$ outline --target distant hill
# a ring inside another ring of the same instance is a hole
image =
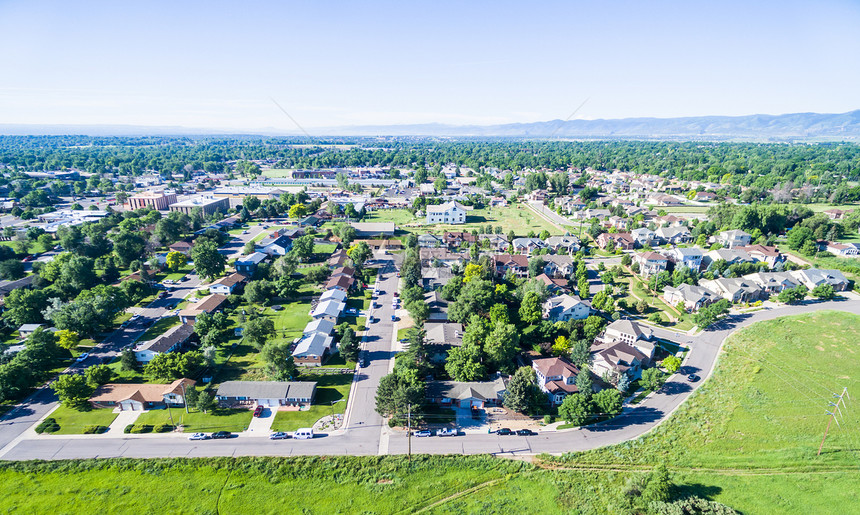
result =
[[[819,141],[860,141],[860,110],[839,114],[801,113],[779,115],[711,116],[675,118],[636,118],[532,122],[497,125],[467,125],[425,124],[330,127],[309,129],[310,136],[425,136],[448,137],[491,137],[545,139],[629,139],[686,140]],[[78,134],[99,136],[112,135],[122,136],[143,135],[208,135],[219,136],[245,134],[297,136],[298,132],[266,128],[246,131],[192,128],[175,126],[79,125],[30,125],[0,124],[0,134],[15,135],[37,135]]]

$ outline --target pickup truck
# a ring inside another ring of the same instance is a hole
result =
[[[441,428],[437,433],[437,435],[441,437],[448,436],[455,436],[458,434],[457,433],[456,429],[448,428]]]

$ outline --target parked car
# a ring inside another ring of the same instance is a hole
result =
[[[415,433],[416,438],[417,437],[428,437],[432,436],[432,432],[429,430],[420,430]]]
[[[76,363],[77,361],[79,363],[84,361],[89,357],[89,353],[83,353],[77,358],[76,359]]]
[[[210,439],[210,435],[203,433],[194,433],[187,438],[190,440],[203,440]]]
[[[395,315],[391,315],[391,321],[393,322],[397,321],[397,317]]]
[[[260,417],[262,414],[264,410],[264,407],[260,405],[258,405],[255,409],[253,415],[255,417]]]
[[[456,429],[450,428],[443,428],[438,431],[437,435],[441,437],[448,436],[456,436],[457,433]]]
[[[700,380],[700,377],[697,375],[695,374],[691,374],[687,376],[687,380],[690,382],[696,382]]]
[[[228,431],[217,431],[211,435],[211,438],[216,439],[228,439],[232,437],[232,433]]]
[[[511,435],[515,433],[509,428],[504,427],[506,428],[500,428],[495,432],[499,435]]]
[[[283,439],[287,439],[291,436],[287,433],[283,432],[275,432],[270,435],[268,439],[275,440]]]
[[[539,434],[529,429],[521,429],[516,431],[516,434],[520,436],[533,436]]]

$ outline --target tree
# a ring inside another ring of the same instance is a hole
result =
[[[186,407],[195,407],[199,397],[199,392],[194,385],[189,385],[185,387],[184,395],[184,399]]]
[[[674,355],[670,355],[662,361],[662,365],[671,375],[678,371],[681,365],[681,359]]]
[[[572,394],[566,396],[558,410],[559,416],[569,423],[578,426],[586,422],[590,416],[591,412],[591,400],[582,394]]]
[[[544,259],[539,256],[537,256],[528,261],[528,277],[533,278],[538,276],[544,273],[544,269],[546,265]]]
[[[218,250],[216,242],[206,238],[199,238],[196,243],[191,252],[191,257],[198,274],[207,279],[211,280],[223,273],[226,263],[225,257]]]
[[[511,410],[523,413],[531,411],[534,406],[540,391],[537,386],[535,373],[533,367],[519,367],[509,382],[504,398],[504,406]]]
[[[69,350],[75,349],[79,344],[80,340],[80,336],[76,332],[68,330],[59,330],[54,333],[57,339],[58,345],[63,348]]]
[[[7,260],[0,261],[0,278],[7,280],[17,280],[25,275],[24,265],[19,259],[9,259]]]
[[[274,294],[275,286],[271,281],[259,280],[248,282],[243,293],[244,300],[250,304],[267,304]]]
[[[202,353],[198,351],[190,351],[192,352],[181,353],[175,352],[159,354],[154,357],[144,368],[144,373],[149,376],[156,379],[167,379],[172,380],[190,376],[201,368],[203,361]]]
[[[645,370],[642,374],[641,383],[646,389],[652,390],[656,390],[662,385],[663,381],[663,374],[656,368],[650,368]]]
[[[121,354],[120,367],[122,371],[134,371],[138,369],[138,363],[136,359],[134,351],[130,349],[124,349]]]
[[[670,498],[670,494],[671,484],[668,471],[664,464],[660,462],[652,471],[648,479],[647,485],[642,492],[642,500],[647,503],[664,502]]]
[[[314,250],[314,236],[309,234],[295,239],[292,243],[291,252],[302,261],[312,257]]]
[[[575,382],[580,395],[588,399],[592,398],[593,390],[593,382],[588,365],[583,365],[576,377]]]
[[[296,204],[291,206],[288,213],[289,218],[295,219],[304,218],[307,214],[307,207],[303,204]]]
[[[243,339],[252,344],[255,348],[259,349],[265,344],[266,340],[275,335],[275,328],[273,320],[269,317],[260,317],[249,321],[245,324],[243,332]]]
[[[552,349],[553,354],[560,356],[565,356],[569,354],[571,350],[572,344],[568,337],[561,335],[556,338],[554,343]]]
[[[206,413],[211,410],[215,409],[217,406],[217,402],[213,393],[209,390],[204,390],[199,393],[195,407],[201,412]]]
[[[257,251],[256,250],[256,244],[254,241],[250,240],[246,242],[243,248],[243,253],[244,255],[248,255],[252,254]]]
[[[276,340],[270,340],[265,344],[260,352],[260,356],[266,365],[266,372],[273,380],[284,381],[292,379],[296,374],[296,365],[290,351],[290,346],[288,342],[280,342]]]
[[[580,340],[573,345],[571,349],[570,358],[572,363],[579,368],[588,363],[590,356],[590,347],[588,341]]]
[[[655,312],[650,315],[649,314],[648,320],[652,322],[652,323],[659,324],[663,322],[663,317],[661,313],[659,312]]]
[[[52,383],[51,387],[57,394],[61,403],[70,408],[81,410],[88,406],[88,400],[93,392],[94,388],[88,384],[87,380],[83,375],[75,374],[62,374],[57,380]]]
[[[359,341],[356,337],[354,330],[349,327],[345,327],[341,335],[338,347],[339,351],[345,360],[350,361],[355,361],[357,360],[360,348]]]
[[[579,278],[578,283],[578,289],[579,297],[583,300],[587,300],[590,296],[590,289],[589,282],[586,276],[584,275]]]
[[[621,259],[621,264],[624,266],[630,266],[632,261],[630,254],[624,254]]]
[[[45,320],[42,313],[48,303],[48,291],[41,289],[28,289],[18,288],[11,291],[5,298],[5,311],[3,316],[15,326],[31,323],[41,323]]]
[[[173,218],[168,217],[160,219],[156,223],[153,233],[164,246],[168,246],[178,241],[182,234],[182,226]]]
[[[513,360],[519,348],[519,333],[515,325],[511,324],[498,324],[489,335],[484,345],[484,351],[489,362],[495,369],[504,372],[509,372],[514,366]]]
[[[464,344],[463,346],[452,348],[449,352],[445,364],[445,370],[453,380],[462,382],[479,381],[485,376],[485,370],[481,360],[481,351],[479,346],[475,345]]]
[[[822,284],[818,285],[811,290],[811,295],[821,300],[830,300],[834,298],[835,294],[834,290],[832,286],[828,284]]]
[[[802,301],[806,296],[808,292],[808,288],[804,285],[801,284],[793,288],[788,288],[783,290],[778,294],[777,299],[780,302],[788,304],[793,304]]]
[[[536,323],[540,320],[542,315],[540,299],[537,293],[529,291],[524,296],[519,309],[519,316],[522,321],[527,324],[532,324]]]
[[[593,404],[600,414],[613,416],[621,412],[623,402],[621,394],[617,389],[604,389],[593,396]]]
[[[85,375],[87,383],[94,388],[107,383],[110,382],[113,377],[113,372],[111,368],[104,364],[103,364],[90,367],[85,370]]]
[[[140,259],[146,246],[146,241],[138,232],[125,231],[121,231],[112,237],[114,246],[114,250],[124,265],[128,265],[132,260]]]
[[[619,378],[615,388],[624,395],[630,387],[631,382],[629,376],[626,374],[622,374]]]
[[[361,267],[370,256],[372,253],[367,243],[362,241],[357,244],[353,245],[347,250],[347,254],[356,266],[357,267]]]
[[[168,267],[172,271],[176,271],[185,266],[188,261],[188,257],[184,253],[176,251],[172,251],[167,254],[166,259],[166,263]]]

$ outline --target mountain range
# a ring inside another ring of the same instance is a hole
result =
[[[798,113],[778,115],[712,116],[670,118],[635,118],[580,120],[561,120],[493,125],[448,125],[444,124],[374,125],[315,128],[308,131],[311,136],[408,136],[553,139],[613,139],[778,141],[860,141],[860,110],[840,114]],[[0,124],[0,134],[20,135],[80,134],[97,136],[114,135],[121,136],[144,135],[211,135],[215,136],[236,135],[298,135],[298,131],[287,131],[270,128],[243,131],[194,128],[174,126],[94,125],[38,125]]]

